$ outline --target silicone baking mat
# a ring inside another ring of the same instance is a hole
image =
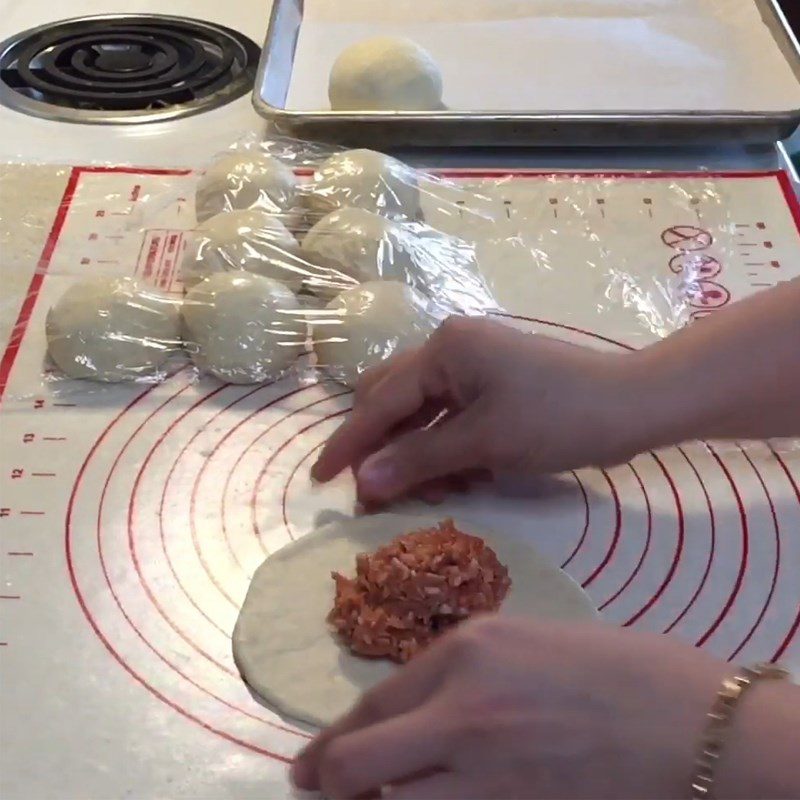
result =
[[[75,168],[1,368],[0,445],[3,464],[0,480],[0,772],[4,798],[94,798],[160,796],[202,798],[287,797],[286,762],[305,741],[304,734],[256,702],[241,683],[232,660],[229,637],[251,573],[265,556],[312,528],[320,517],[352,511],[353,493],[349,478],[312,488],[307,473],[315,453],[351,405],[350,392],[332,383],[309,385],[289,379],[258,387],[230,386],[181,370],[160,385],[98,386],[60,382],[45,374],[43,320],[48,307],[75,275],[98,270],[137,274],[177,293],[176,268],[184,230],[192,226],[190,177],[179,173]],[[693,444],[645,455],[609,471],[587,470],[543,481],[526,497],[499,499],[478,495],[448,506],[533,539],[544,553],[582,583],[609,621],[642,629],[669,632],[733,660],[778,659],[800,667],[800,451],[795,443]],[[800,271],[797,205],[782,175],[551,175],[460,172],[449,176],[482,192],[486,203],[505,212],[506,223],[481,230],[470,216],[447,224],[477,239],[489,276],[514,325],[616,350],[638,346]],[[153,222],[142,201],[166,193],[175,198]],[[695,289],[687,293],[681,277],[690,266],[696,273]]]

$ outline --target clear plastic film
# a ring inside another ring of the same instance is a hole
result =
[[[228,383],[254,384],[275,380],[292,371],[308,381],[323,373],[353,386],[363,371],[400,350],[419,345],[450,314],[485,314],[500,310],[478,267],[474,244],[428,224],[421,209],[421,196],[441,186],[436,204],[443,219],[463,212],[435,176],[423,174],[388,156],[368,150],[335,152],[302,142],[282,139],[268,142],[252,140],[241,142],[173,187],[137,196],[135,211],[120,223],[120,232],[107,239],[140,238],[139,259],[152,244],[151,233],[174,225],[176,207],[184,212],[179,245],[174,254],[174,275],[168,279],[152,269],[137,270],[99,251],[87,271],[84,257],[47,265],[49,308],[43,328],[47,354],[43,362],[43,377],[53,391],[98,391],[103,383],[156,383],[188,365]],[[81,196],[73,191],[69,211],[80,212]]]
[[[180,270],[186,293],[183,316],[187,349],[195,364],[229,382],[256,382],[272,379],[299,365],[305,371],[311,364],[351,386],[365,369],[401,350],[421,344],[443,319],[453,313],[482,314],[499,309],[478,268],[474,245],[426,223],[420,204],[424,185],[439,182],[382,153],[366,150],[325,153],[282,142],[245,142],[213,162],[200,178],[196,190],[197,227],[191,232]],[[443,213],[456,214],[458,206],[443,198]]]
[[[43,351],[41,366],[15,394],[34,395],[45,382],[51,392],[96,392],[109,382],[155,383],[183,368],[230,383],[259,384],[292,373],[305,382],[328,376],[353,386],[364,371],[400,351],[421,345],[447,316],[489,314],[516,318],[551,336],[591,330],[591,346],[645,346],[755,290],[734,273],[733,263],[769,255],[739,253],[740,235],[752,225],[757,232],[767,187],[755,182],[746,186],[722,175],[580,175],[457,171],[431,174],[371,150],[335,151],[322,145],[278,137],[265,141],[250,137],[189,174],[149,171],[148,181],[110,182],[100,210],[79,184],[69,194],[69,208],[53,212],[79,221],[61,226],[57,255],[39,263],[47,312],[38,329]],[[98,238],[88,220],[117,215],[117,226]],[[47,237],[48,219],[27,218],[21,228]],[[160,268],[149,263],[155,250],[162,255]],[[84,257],[87,241],[94,247],[91,258]]]
[[[746,177],[712,174],[543,175],[523,171],[415,173],[419,208],[412,214],[378,214],[394,225],[363,263],[376,272],[361,276],[351,239],[311,259],[306,239],[320,220],[358,205],[313,210],[305,201],[331,151],[299,142],[250,140],[233,148],[231,155],[275,157],[298,178],[294,192],[237,199],[237,177],[202,221],[194,213],[203,173],[130,169],[24,167],[0,172],[0,317],[18,321],[1,368],[0,447],[6,461],[2,523],[5,549],[36,554],[5,559],[4,594],[23,598],[8,603],[2,633],[20,674],[30,665],[63,671],[64,691],[48,717],[66,742],[74,729],[74,711],[86,708],[86,730],[99,736],[128,717],[133,697],[142,711],[131,737],[97,761],[78,758],[68,785],[82,787],[120,770],[134,742],[157,775],[182,777],[163,748],[164,736],[202,758],[215,753],[219,794],[251,786],[265,797],[289,796],[284,765],[307,742],[289,721],[256,703],[231,654],[231,635],[254,572],[266,557],[323,524],[352,517],[356,486],[348,474],[321,487],[308,478],[316,455],[354,403],[347,387],[365,366],[422,341],[448,313],[490,313],[523,331],[617,352],[644,347],[800,271],[800,239],[785,191],[775,174]],[[546,563],[563,566],[610,623],[675,634],[733,661],[797,658],[798,585],[791,558],[798,553],[798,443],[711,443],[671,448],[604,472],[591,469],[534,481],[517,474],[448,501],[441,514],[534,543]],[[218,214],[261,214],[256,224],[197,264],[203,228]],[[43,695],[34,684],[16,705],[23,711]],[[103,379],[69,377],[67,372],[104,369]],[[151,795],[168,793],[155,777]],[[28,720],[34,742],[39,718]]]

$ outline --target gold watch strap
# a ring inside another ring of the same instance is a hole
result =
[[[790,677],[790,673],[780,665],[766,664],[758,664],[751,667],[744,667],[734,676],[723,680],[712,707],[707,716],[707,723],[696,760],[694,777],[692,783],[692,800],[711,800],[714,796],[714,786],[717,765],[724,746],[727,735],[736,711],[743,697],[754,684],[763,680],[778,680]]]

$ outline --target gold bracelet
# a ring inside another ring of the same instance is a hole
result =
[[[713,792],[717,765],[724,746],[727,734],[737,709],[745,693],[756,683],[762,680],[779,680],[789,678],[791,673],[776,664],[758,664],[752,667],[746,667],[733,677],[724,679],[722,685],[708,714],[708,720],[695,765],[696,769],[692,784],[692,800],[709,800],[715,796]]]

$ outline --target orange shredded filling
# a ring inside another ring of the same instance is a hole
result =
[[[387,657],[398,662],[406,662],[443,632],[474,614],[497,611],[511,586],[507,568],[500,563],[495,553],[481,538],[461,532],[450,519],[435,527],[405,534],[371,554],[359,554],[356,559],[356,575],[352,579],[334,572],[335,601],[327,620],[355,654],[372,658]]]

